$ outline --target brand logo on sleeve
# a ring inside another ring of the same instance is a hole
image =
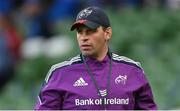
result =
[[[73,85],[74,87],[83,86],[87,86],[89,84],[87,83],[86,83],[84,79],[81,77],[76,81],[75,82]]]
[[[116,77],[115,82],[116,84],[120,84],[125,85],[127,80],[127,75],[118,75],[120,76]]]

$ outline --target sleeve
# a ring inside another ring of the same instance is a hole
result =
[[[154,100],[152,91],[149,83],[145,76],[143,69],[138,71],[139,79],[141,81],[141,85],[139,89],[135,92],[135,109],[138,110],[157,110],[157,106]]]
[[[44,84],[40,91],[39,95],[37,99],[37,102],[34,109],[37,110],[53,110],[62,109],[63,96],[63,92],[62,91],[58,89],[58,83],[59,79],[58,75],[59,77],[58,71],[49,71],[48,76],[47,74],[48,78],[49,79],[46,79]]]

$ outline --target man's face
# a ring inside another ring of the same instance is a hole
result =
[[[105,29],[104,31],[102,27],[98,27],[97,29],[90,29],[87,27],[83,25],[77,28],[77,38],[80,49],[83,54],[89,56],[97,56],[104,51],[106,51],[108,47],[108,43],[109,37],[107,36],[109,36],[106,31]]]

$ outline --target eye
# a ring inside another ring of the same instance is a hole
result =
[[[82,34],[82,30],[78,29],[77,28],[77,33],[80,34]]]
[[[97,32],[97,29],[91,29],[92,32]]]

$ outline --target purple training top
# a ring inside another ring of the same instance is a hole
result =
[[[72,110],[105,110],[103,109],[112,110],[124,110],[141,109],[156,110],[157,108],[156,104],[155,104],[150,86],[145,76],[144,72],[139,63],[132,60],[126,57],[117,55],[117,54],[112,53],[108,55],[100,62],[92,58],[86,57],[85,60],[92,72],[92,74],[99,87],[100,96],[98,94],[97,89],[91,77],[88,73],[87,69],[81,55],[74,57],[68,61],[63,62],[52,66],[48,73],[43,86],[38,97],[38,100],[35,109],[41,110],[49,109],[53,109],[53,110],[57,109]],[[112,60],[112,72],[110,78],[109,86],[109,90],[107,90],[108,74],[110,67],[110,60]]]

